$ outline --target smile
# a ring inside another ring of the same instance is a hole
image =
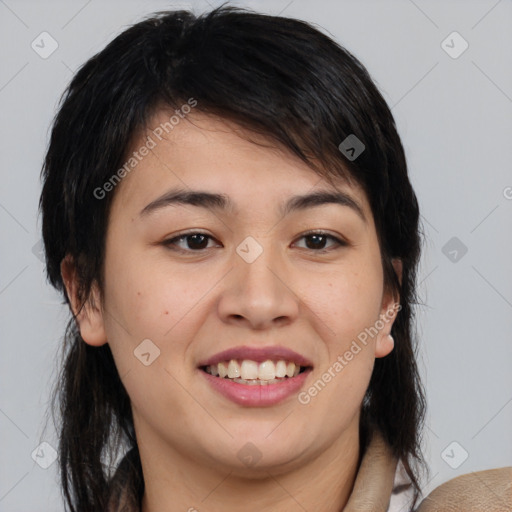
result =
[[[247,385],[271,385],[280,383],[287,379],[295,377],[306,370],[308,367],[300,366],[291,361],[281,360],[274,361],[268,360],[259,363],[253,360],[247,359],[240,361],[232,359],[203,367],[202,370],[210,375],[224,379],[228,379],[236,383]]]
[[[304,356],[284,346],[275,346],[257,347],[244,345],[227,349],[200,362],[197,368],[198,372],[205,378],[211,390],[234,403],[248,407],[267,407],[283,402],[300,391],[313,368],[312,362]]]
[[[276,405],[298,394],[305,386],[305,382],[312,370],[312,366],[304,367],[282,360],[273,361],[269,360],[260,363],[250,360],[230,360],[211,365],[203,366],[198,369],[200,373],[205,378],[211,389],[221,396],[238,405],[246,407],[268,407]]]

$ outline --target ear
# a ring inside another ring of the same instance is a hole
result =
[[[107,343],[100,298],[99,290],[96,282],[94,282],[89,296],[81,308],[77,292],[78,290],[78,284],[76,268],[71,257],[68,255],[61,261],[61,273],[71,305],[73,313],[77,321],[82,339],[88,344],[92,346],[100,346]]]
[[[391,328],[401,307],[399,302],[400,298],[398,293],[393,293],[389,290],[385,290],[383,297],[380,315],[380,320],[378,332],[375,347],[375,357],[379,358],[387,356],[394,349],[394,340],[391,334]],[[396,258],[391,260],[393,267],[401,285],[402,280],[402,270],[403,268],[401,259]]]

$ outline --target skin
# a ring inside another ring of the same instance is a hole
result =
[[[170,510],[290,512],[302,507],[307,510],[340,511],[348,500],[358,468],[360,407],[377,357],[386,357],[394,347],[389,333],[397,311],[361,351],[305,406],[294,396],[272,407],[243,407],[228,400],[213,390],[197,368],[200,361],[232,346],[286,346],[307,357],[315,365],[302,390],[306,390],[346,351],[361,332],[371,326],[399,300],[384,289],[380,250],[371,209],[363,190],[340,179],[335,188],[348,194],[362,206],[366,222],[351,208],[337,204],[328,204],[281,216],[276,207],[292,195],[336,189],[294,156],[255,134],[248,134],[261,145],[246,141],[247,132],[224,120],[195,113],[178,124],[117,186],[107,230],[104,295],[95,286],[90,299],[80,311],[75,298],[73,305],[84,341],[94,347],[109,343],[123,383],[130,397],[146,486],[142,512]],[[174,186],[227,194],[235,204],[236,211],[213,211],[189,205],[172,205],[141,217],[141,209]],[[243,260],[234,249],[249,235],[261,245],[263,253],[251,264]],[[160,355],[147,367],[134,356],[134,350],[147,338],[160,349]],[[316,246],[302,236],[307,230],[324,230],[348,243],[341,247],[331,238]],[[236,455],[250,441],[262,457],[253,467],[247,467]],[[163,243],[185,231],[199,231],[211,236],[207,244],[185,238],[169,247]],[[61,266],[69,297],[75,297],[76,283],[73,265],[67,258]],[[152,128],[169,117],[160,111],[148,125]],[[138,149],[146,140],[141,137],[133,146]],[[401,274],[400,261],[394,262],[396,271]]]

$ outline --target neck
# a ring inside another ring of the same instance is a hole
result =
[[[358,470],[359,454],[359,441],[358,424],[348,432],[306,461],[287,471],[263,469],[260,474],[252,478],[237,475],[236,469],[210,466],[202,461],[194,461],[165,446],[161,446],[149,432],[139,432],[138,437],[144,439],[144,444],[138,443],[145,483],[145,490],[142,502],[142,512],[157,512],[163,510],[173,510],[197,512],[206,508],[211,512],[227,512],[243,510],[250,512],[295,512],[299,510],[321,510],[327,512],[338,512],[344,508],[350,496]]]

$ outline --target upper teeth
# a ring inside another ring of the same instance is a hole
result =
[[[298,375],[300,371],[300,366],[292,362],[281,360],[276,361],[268,360],[260,363],[250,360],[242,360],[241,363],[236,360],[230,360],[206,367],[206,371],[211,374],[222,378],[226,377],[234,379],[239,378],[246,380],[251,380],[256,379],[268,381],[277,378],[292,377]]]

